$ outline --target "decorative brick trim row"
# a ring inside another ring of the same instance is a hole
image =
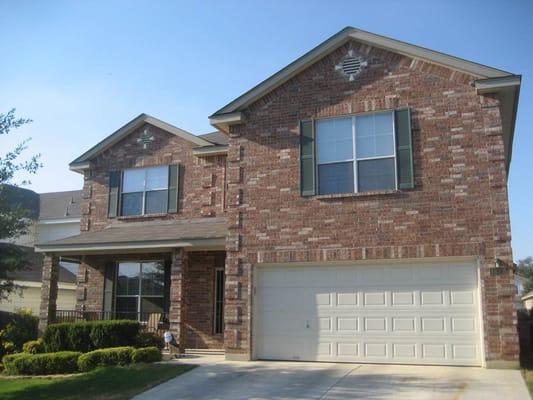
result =
[[[484,243],[468,242],[466,243],[424,244],[418,245],[394,246],[383,246],[348,248],[317,249],[277,250],[255,251],[247,251],[247,257],[253,263],[272,263],[295,262],[322,262],[396,259],[441,257],[485,256],[485,248]]]

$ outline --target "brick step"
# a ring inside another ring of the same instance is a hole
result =
[[[189,354],[192,355],[196,354],[201,355],[199,354],[206,355],[224,355],[225,353],[223,349],[185,349],[185,354]]]

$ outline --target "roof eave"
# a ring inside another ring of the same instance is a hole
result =
[[[221,114],[216,113],[209,117],[210,124],[221,131],[225,133],[229,133],[229,126],[236,125],[244,123],[244,114],[239,111],[236,112]]]
[[[193,155],[199,157],[205,157],[219,155],[226,155],[228,150],[228,146],[226,145],[213,145],[215,146],[206,147],[202,147],[194,148],[193,151]]]
[[[206,249],[211,248],[224,248],[225,244],[225,237],[219,238],[206,238],[184,239],[148,241],[140,242],[138,241],[128,242],[93,243],[87,244],[68,244],[64,245],[52,244],[37,244],[35,247],[35,252],[40,253],[50,253],[69,254],[73,255],[78,254],[91,254],[122,251],[144,251],[149,250],[158,251],[156,250],[164,251],[178,247],[199,249],[198,248]]]
[[[69,170],[82,174],[84,174],[85,171],[90,169],[91,165],[89,161],[85,162],[71,162],[69,165]]]
[[[512,147],[516,122],[521,82],[521,75],[510,75],[508,76],[476,80],[474,83],[476,90],[479,95],[488,94],[496,94],[500,101],[500,108],[506,160],[506,173],[508,178],[510,170],[510,165],[512,157]]]

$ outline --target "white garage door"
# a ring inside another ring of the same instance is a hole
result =
[[[473,263],[448,263],[341,266],[328,265],[315,267],[286,265],[257,267],[255,271],[254,346],[255,358],[264,359],[420,364],[465,365],[481,365],[481,349],[477,268]]]

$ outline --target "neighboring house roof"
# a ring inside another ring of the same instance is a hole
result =
[[[26,269],[14,271],[9,273],[9,278],[16,281],[37,282],[42,282],[42,263],[43,255],[34,252],[33,248],[27,247],[19,246],[17,247],[27,251],[30,258],[30,262],[28,268]],[[59,270],[59,282],[66,283],[76,283],[76,275],[60,265]]]
[[[80,206],[82,198],[82,190],[44,193],[39,194],[31,190],[11,185],[1,185],[0,188],[2,194],[7,200],[9,207],[21,206],[28,210],[29,214],[32,219],[47,220],[52,220],[70,218],[79,218],[81,214]]]
[[[79,218],[81,215],[81,211],[80,207],[82,198],[82,190],[77,190],[75,191],[53,192],[39,194],[40,202],[40,208],[39,219],[42,220],[56,219],[71,218]]]
[[[81,170],[87,167],[87,163],[96,156],[121,140],[140,127],[145,124],[149,124],[189,141],[199,146],[213,146],[213,142],[198,136],[196,136],[188,132],[144,113],[138,116],[101,141],[70,163],[71,169],[77,171]]]
[[[299,58],[226,105],[217,111],[209,117],[211,124],[221,130],[227,131],[230,125],[237,124],[244,122],[242,111],[250,105],[292,78],[339,47],[352,40],[413,58],[420,59],[468,74],[477,78],[474,84],[479,93],[497,93],[500,97],[502,113],[502,122],[505,138],[505,146],[507,157],[507,171],[509,171],[516,114],[521,77],[512,73],[411,44],[351,27],[346,27]]]
[[[227,222],[225,218],[195,218],[197,219],[144,222],[133,222],[125,224],[116,224],[99,231],[85,232],[75,236],[36,245],[37,251],[42,252],[48,251],[63,252],[86,250],[90,251],[118,249],[153,249],[179,246],[186,247],[195,243],[217,239],[215,244],[223,243],[227,233]]]

